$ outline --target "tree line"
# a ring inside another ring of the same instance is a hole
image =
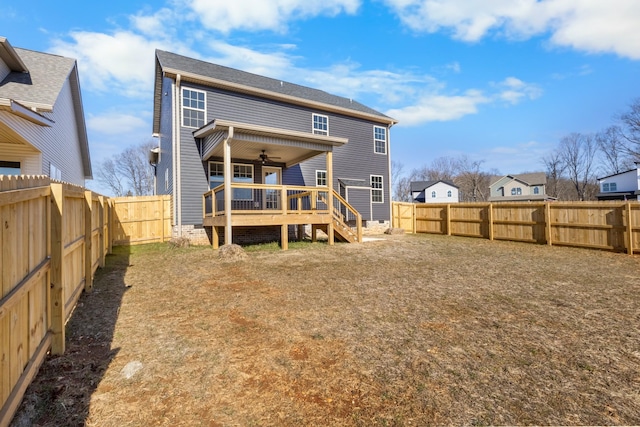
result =
[[[630,105],[628,110],[614,117],[614,124],[598,132],[588,134],[573,132],[561,138],[556,147],[541,159],[541,166],[547,177],[546,194],[559,200],[595,200],[599,190],[597,178],[615,174],[635,168],[634,162],[640,162],[640,98],[636,98]],[[480,168],[485,161],[472,161],[465,154],[457,157],[440,157],[435,159],[428,165],[413,170],[405,175],[402,163],[392,162],[393,199],[397,201],[411,201],[410,183],[416,181],[428,181],[447,180],[459,187],[460,201],[487,201],[489,196],[489,186],[493,180],[504,175],[494,169],[486,171]]]

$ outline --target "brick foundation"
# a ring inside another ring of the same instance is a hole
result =
[[[254,227],[233,227],[233,243],[241,245],[267,243],[280,241],[280,226],[259,226]],[[211,227],[207,227],[190,225],[182,225],[182,236],[188,238],[191,244],[198,245],[211,245],[212,239],[212,232]],[[368,235],[383,234],[390,226],[390,221],[363,221],[363,234]],[[298,239],[298,226],[290,225],[288,228],[289,241],[294,241]],[[310,238],[311,232],[311,226],[306,224],[303,228],[303,237]],[[224,245],[224,227],[218,227],[220,245]],[[173,237],[178,237],[178,226],[173,226]]]

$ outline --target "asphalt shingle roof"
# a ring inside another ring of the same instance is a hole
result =
[[[12,99],[22,104],[42,104],[52,107],[75,64],[75,59],[23,49],[15,47],[15,50],[29,70],[29,73],[17,72],[10,72],[0,84],[0,98]]]
[[[373,115],[392,120],[391,118],[354,100],[330,94],[324,91],[279,80],[207,62],[160,50],[156,50],[156,56],[162,68],[191,73],[201,76],[225,81],[275,93],[294,97],[305,100],[317,102]]]

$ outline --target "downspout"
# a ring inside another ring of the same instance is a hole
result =
[[[389,180],[388,178],[389,186],[388,198],[389,202],[389,228],[393,228],[393,198],[392,200],[393,192],[392,194],[393,188],[392,177],[391,154],[391,149],[390,130],[393,124],[389,124],[387,128],[387,146],[388,162],[388,166]]]
[[[175,137],[176,144],[175,145],[174,180],[174,192],[176,208],[176,224],[178,228],[178,236],[182,238],[182,205],[181,182],[181,108],[180,97],[181,75],[177,73],[175,87],[176,89],[174,98],[175,112],[174,116],[175,122],[174,131],[176,132]]]
[[[224,199],[225,221],[225,244],[228,245],[232,244],[232,194],[233,194],[231,186],[232,177],[231,172],[231,149],[230,145],[234,135],[234,127],[230,126],[228,129],[228,136],[223,140],[224,153],[223,151],[224,169],[223,181],[224,189]]]

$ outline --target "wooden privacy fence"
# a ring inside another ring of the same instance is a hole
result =
[[[91,290],[95,271],[105,263],[105,258],[113,243],[124,244],[168,240],[171,223],[168,196],[158,197],[110,199],[80,187],[61,183],[53,183],[46,177],[0,177],[0,396],[1,402],[0,427],[7,426],[18,407],[27,387],[36,374],[49,349],[55,354],[63,354],[65,349],[65,325],[83,290]]]
[[[111,198],[110,202],[113,208],[113,245],[132,245],[166,241],[171,238],[172,229],[171,196],[166,195],[162,196],[146,196]]]
[[[632,254],[640,250],[640,202],[523,202],[432,204],[393,203],[393,226],[414,233],[428,233],[485,238],[492,240],[504,240],[544,244],[600,249]]]

